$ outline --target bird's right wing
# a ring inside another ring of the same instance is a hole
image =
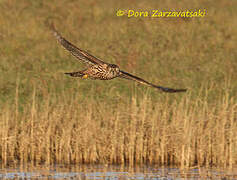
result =
[[[101,64],[99,65],[108,64],[101,60],[91,55],[85,51],[80,49],[71,43],[61,36],[61,35],[55,28],[54,24],[50,24],[49,26],[50,28],[53,32],[53,34],[61,45],[67,50],[74,56],[80,60],[81,60],[85,63],[89,64],[90,65]]]
[[[118,77],[123,78],[135,81],[142,84],[152,87],[156,88],[164,92],[173,93],[180,92],[184,92],[187,90],[185,89],[175,89],[159,86],[155,85],[144,80],[140,78],[126,72],[122,71],[120,71],[120,76]]]

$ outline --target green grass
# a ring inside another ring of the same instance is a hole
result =
[[[1,50],[1,98],[5,102],[14,97],[15,92],[16,76],[20,79],[22,87],[20,90],[26,99],[31,90],[30,83],[44,80],[60,91],[62,87],[66,88],[73,87],[80,83],[79,91],[88,88],[92,82],[71,79],[63,75],[63,72],[81,69],[82,65],[60,47],[56,42],[45,25],[47,19],[53,20],[62,34],[73,43],[110,63],[118,63],[123,70],[131,72],[148,80],[162,85],[181,88],[186,87],[192,91],[197,91],[203,83],[211,83],[220,87],[216,91],[221,91],[226,79],[231,80],[231,91],[235,92],[237,90],[235,78],[235,73],[237,68],[235,48],[236,33],[232,6],[229,2],[223,10],[217,10],[223,2],[203,6],[207,9],[207,16],[203,18],[191,18],[188,22],[178,18],[138,18],[116,17],[116,9],[136,8],[124,2],[118,5],[109,3],[104,4],[96,3],[86,4],[67,1],[58,3],[48,3],[40,1],[23,1],[19,3],[12,1],[2,1],[1,6],[1,26],[0,33],[2,41],[0,46]],[[106,92],[105,88],[110,85],[122,93],[127,93],[131,87],[131,82],[114,80],[110,82],[94,83],[101,88],[100,93]],[[158,4],[140,3],[138,7],[142,9],[156,9]],[[153,90],[152,95],[156,97],[161,95]],[[180,8],[185,9],[185,4],[179,4]],[[171,8],[172,4],[165,4]]]

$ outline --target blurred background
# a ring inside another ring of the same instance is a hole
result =
[[[16,83],[19,82],[19,101],[23,103],[29,98],[34,83],[40,88],[52,89],[59,94],[63,91],[80,91],[86,97],[96,94],[96,96],[103,96],[107,94],[126,97],[131,94],[134,83],[125,80],[101,81],[86,81],[67,77],[62,73],[84,69],[83,64],[79,62],[61,47],[56,41],[45,24],[47,20],[54,22],[59,32],[67,39],[79,47],[108,62],[118,64],[123,70],[134,74],[154,83],[169,87],[182,88],[187,88],[194,93],[198,91],[201,86],[213,86],[213,94],[217,93],[225,89],[228,82],[231,95],[237,91],[236,73],[237,71],[236,50],[236,7],[233,1],[200,1],[196,2],[184,1],[155,1],[121,1],[117,2],[105,1],[73,1],[68,0],[56,1],[37,1],[23,0],[19,2],[14,0],[6,1],[2,0],[0,6],[0,36],[1,40],[0,47],[1,52],[0,71],[0,96],[3,103],[14,100]],[[129,10],[148,11],[156,10],[163,11],[191,11],[206,10],[206,16],[190,18],[168,18],[120,17],[115,16],[118,10]],[[153,96],[161,96],[156,90],[149,90]],[[138,86],[137,91],[144,93],[143,86]]]

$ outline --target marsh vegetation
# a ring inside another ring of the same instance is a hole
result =
[[[125,1],[101,3],[94,1],[79,2],[75,1],[33,1],[23,0],[19,2],[15,0],[8,1],[2,0],[0,4],[0,114],[0,161],[3,167],[14,164],[70,164],[87,163],[140,165],[145,164],[174,165],[180,167],[209,167],[213,166],[231,168],[237,164],[237,78],[236,27],[236,8],[231,1],[204,2],[197,4],[181,2],[175,5],[176,9],[184,9],[203,7],[207,8],[207,16],[202,18],[138,18],[116,17],[116,9],[127,9],[132,5]],[[45,25],[47,19],[53,20],[61,33],[79,47],[108,62],[117,64],[123,69],[150,81],[167,87],[188,88],[188,92],[181,94],[165,94],[153,89],[137,85],[130,81],[115,79],[111,81],[99,81],[75,79],[64,75],[63,73],[84,68],[81,64],[59,46]],[[140,1],[132,8],[156,9],[160,8],[159,3],[144,1]],[[162,3],[167,9],[172,9],[174,5],[168,2]]]

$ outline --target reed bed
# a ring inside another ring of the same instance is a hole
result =
[[[60,164],[97,163],[108,164],[127,164],[132,166],[136,164],[148,164],[175,165],[183,167],[204,166],[233,167],[237,162],[237,154],[236,150],[237,142],[237,102],[229,96],[228,92],[219,96],[215,104],[208,103],[207,98],[209,91],[205,90],[205,95],[192,100],[192,93],[188,93],[178,100],[171,101],[169,96],[158,101],[154,101],[149,97],[149,93],[139,98],[135,94],[126,100],[118,100],[112,104],[105,102],[99,102],[92,99],[85,101],[80,100],[81,93],[77,93],[71,96],[70,101],[65,101],[63,96],[56,99],[53,93],[44,94],[43,98],[36,97],[40,88],[34,87],[31,100],[26,104],[20,113],[17,109],[17,95],[15,106],[5,106],[0,115],[0,158],[3,165],[32,163],[32,165],[38,165],[43,163],[49,165],[57,163]]]

